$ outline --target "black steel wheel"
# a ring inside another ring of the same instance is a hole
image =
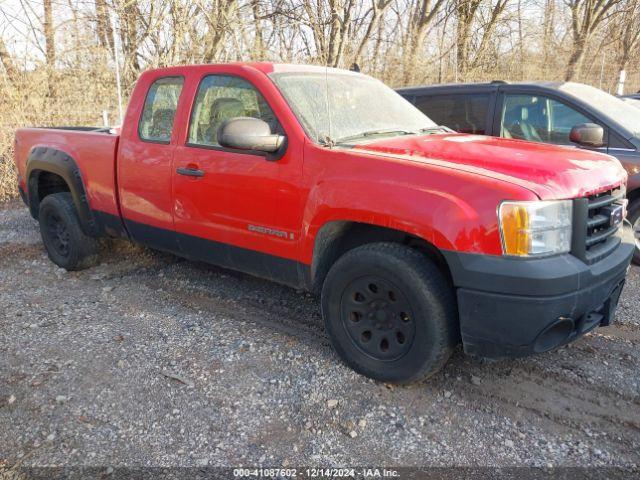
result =
[[[367,275],[354,280],[346,288],[341,300],[341,318],[351,339],[360,350],[375,359],[385,361],[397,360],[406,354],[410,349],[415,337],[415,323],[412,319],[414,315],[410,302],[398,286],[383,278],[372,275]]]
[[[56,211],[50,209],[46,211],[45,218],[46,229],[44,233],[48,238],[48,242],[55,250],[57,254],[63,257],[68,257],[70,252],[69,249],[69,234],[67,226]]]
[[[62,192],[46,196],[40,204],[38,217],[42,239],[50,259],[57,265],[68,270],[80,270],[91,266],[97,263],[100,244],[98,239],[86,235],[82,230],[78,216],[70,193]]]
[[[445,363],[459,339],[457,311],[453,289],[442,273],[425,255],[404,245],[392,243],[372,243],[350,250],[338,259],[331,268],[323,284],[321,304],[327,332],[336,351],[345,363],[358,372],[377,380],[398,383],[406,383],[426,378],[438,371]]]

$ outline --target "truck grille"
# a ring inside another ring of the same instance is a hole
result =
[[[579,258],[589,264],[594,263],[608,256],[621,242],[619,236],[615,235],[622,226],[622,222],[616,222],[614,217],[619,211],[618,207],[622,205],[625,193],[622,186],[614,189],[584,198],[574,200],[574,227],[572,245],[572,253]]]

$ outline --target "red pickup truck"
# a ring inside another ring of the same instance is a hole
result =
[[[383,381],[410,382],[437,372],[460,341],[467,353],[490,357],[519,356],[553,349],[611,321],[635,245],[625,214],[626,173],[615,158],[591,151],[457,133],[438,126],[389,88],[368,76],[334,69],[261,63],[159,68],[142,74],[133,92],[121,130],[83,128],[30,128],[17,131],[15,148],[20,191],[34,218],[38,219],[45,247],[53,263],[70,270],[88,267],[98,259],[100,237],[120,237],[189,258],[227,267],[319,293],[326,329],[339,356],[358,372]]]

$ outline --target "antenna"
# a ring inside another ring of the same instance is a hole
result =
[[[326,101],[326,105],[328,125],[328,132],[326,144],[330,147],[334,146],[333,145],[332,132],[331,119],[331,115],[330,102],[328,80],[328,66],[325,65],[325,85]]]
[[[116,82],[118,103],[119,119],[119,124],[122,125],[123,123],[123,117],[122,94],[121,84],[120,67],[119,50],[117,40],[118,36],[116,34],[116,22],[109,11],[110,22],[112,29],[113,44],[114,56],[115,67],[116,73]]]

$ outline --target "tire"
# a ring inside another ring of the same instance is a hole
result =
[[[40,205],[38,218],[42,239],[50,259],[57,265],[69,271],[81,270],[97,264],[100,244],[98,239],[88,236],[82,231],[77,213],[70,192],[50,194],[44,198]]]
[[[640,265],[640,199],[636,200],[629,205],[628,210],[627,218],[633,227],[635,240],[635,249],[632,262],[637,265]]]
[[[341,256],[330,269],[322,288],[321,305],[327,331],[334,348],[343,361],[355,371],[373,379],[393,383],[408,383],[428,378],[443,367],[460,338],[456,302],[453,289],[438,268],[424,255],[404,245],[392,243],[374,243],[358,247]]]

